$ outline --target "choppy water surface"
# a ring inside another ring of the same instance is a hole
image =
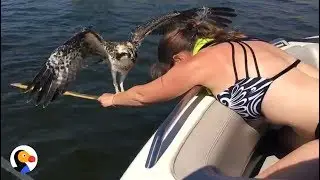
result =
[[[104,179],[119,179],[140,149],[171,110],[176,102],[171,102],[140,108],[101,108],[99,104],[93,101],[77,99],[70,97],[63,97],[45,109],[25,103],[26,99],[19,91],[8,86],[11,82],[21,82],[31,80],[42,64],[53,50],[76,32],[80,30],[82,26],[91,25],[106,39],[115,40],[124,40],[128,38],[130,30],[140,23],[150,18],[170,11],[202,6],[227,6],[235,8],[239,14],[234,20],[234,27],[248,34],[269,40],[279,37],[299,38],[319,34],[319,0],[276,0],[262,1],[240,0],[219,0],[215,1],[203,0],[185,0],[174,3],[170,1],[150,0],[94,0],[90,1],[80,0],[63,0],[59,1],[47,0],[38,1],[30,0],[1,0],[1,7],[1,155],[8,159],[11,151],[20,144],[28,144],[35,148],[40,158],[36,169],[29,174],[36,179]],[[91,94],[98,94],[114,91],[110,73],[106,66],[96,65],[82,71],[77,80],[69,89]],[[150,36],[145,40],[140,51],[138,64],[130,73],[125,83],[126,88],[149,81],[148,70],[151,63],[155,62],[156,54],[157,37]],[[1,177],[6,179],[10,177],[2,173]]]

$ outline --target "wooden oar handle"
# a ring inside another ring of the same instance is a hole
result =
[[[76,97],[86,99],[93,100],[97,100],[99,96],[84,94],[79,93],[71,91],[65,91],[63,95]],[[14,83],[10,84],[11,86],[16,87],[22,89],[27,89],[27,85],[20,83]]]

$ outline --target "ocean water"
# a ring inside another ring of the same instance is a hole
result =
[[[247,34],[268,40],[280,37],[289,38],[301,38],[319,34],[319,0],[275,0],[263,1],[241,0],[182,0],[178,2],[154,0],[93,0],[89,1],[81,0],[63,0],[59,1],[47,0],[1,0],[1,155],[8,160],[12,150],[18,145],[27,144],[33,147],[37,152],[39,159],[38,165],[29,175],[35,179],[45,180],[58,179],[119,179],[144,144],[174,107],[176,101],[168,102],[140,108],[102,108],[97,102],[64,96],[44,109],[26,103],[27,98],[20,91],[9,86],[10,83],[30,81],[38,71],[40,67],[52,51],[84,26],[91,25],[107,40],[126,40],[129,36],[131,30],[136,26],[152,17],[172,11],[204,6],[228,6],[236,9],[238,16],[233,19],[233,27]],[[95,65],[83,70],[69,89],[84,93],[100,95],[105,92],[114,92],[111,75],[106,65]],[[138,64],[129,74],[125,82],[126,89],[136,84],[141,84],[149,82],[150,78],[148,73],[150,65],[156,61],[158,37],[150,36],[145,39],[139,53]],[[9,175],[2,169],[1,178],[10,179]]]

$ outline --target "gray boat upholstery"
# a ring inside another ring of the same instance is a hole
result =
[[[260,123],[254,123],[254,127],[250,125],[246,122],[236,113],[221,104],[215,100],[203,116],[200,123],[197,124],[184,143],[176,157],[173,168],[173,173],[176,179],[182,179],[201,168],[208,166],[215,167],[224,175],[236,177],[242,176],[260,138],[266,124],[261,123],[264,121],[255,121]]]

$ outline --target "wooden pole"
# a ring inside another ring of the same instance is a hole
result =
[[[67,91],[62,94],[66,96],[70,96],[86,99],[93,100],[97,100],[98,98],[98,96],[93,95],[83,94],[71,91]],[[16,87],[22,89],[27,89],[27,85],[20,83],[14,83],[10,84],[11,86]]]

